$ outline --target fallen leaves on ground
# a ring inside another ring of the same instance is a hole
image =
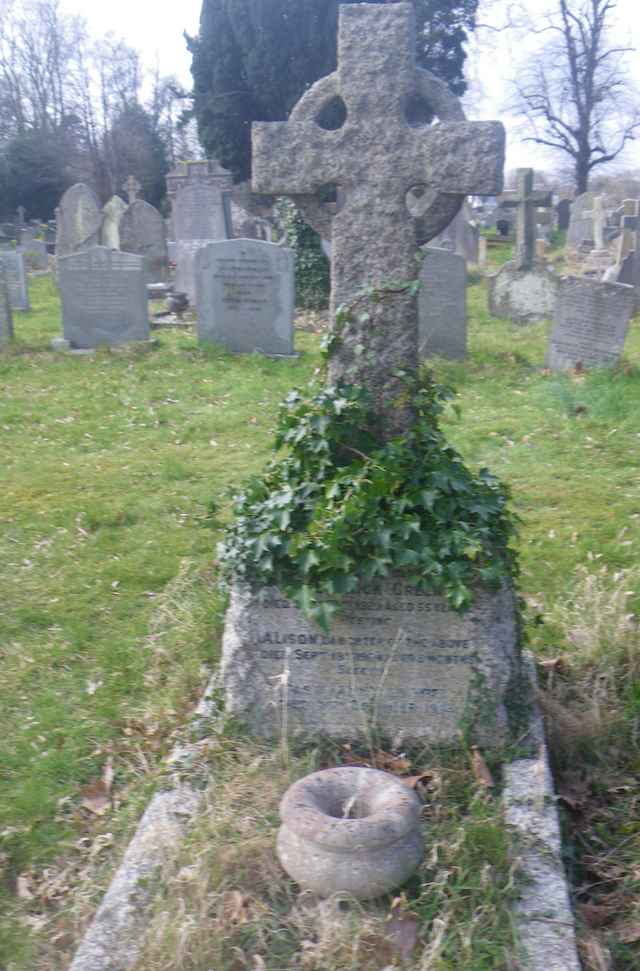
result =
[[[96,815],[102,815],[108,810],[111,804],[111,791],[113,780],[113,761],[111,757],[107,757],[101,776],[96,780],[81,788],[80,793],[82,797],[81,802],[81,806]]]

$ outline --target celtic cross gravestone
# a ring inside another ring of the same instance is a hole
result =
[[[536,208],[548,208],[552,206],[552,193],[533,189],[534,175],[534,170],[530,168],[522,168],[517,170],[517,190],[504,192],[499,198],[499,204],[506,208],[517,208],[516,243],[514,258],[516,270],[524,270],[533,268],[536,255]]]
[[[253,124],[253,188],[255,192],[285,194],[313,210],[316,195],[325,187],[339,187],[337,210],[332,221],[332,312],[342,305],[352,305],[366,286],[384,287],[384,298],[371,306],[367,314],[354,314],[330,363],[330,378],[368,386],[388,437],[402,432],[412,423],[411,411],[399,403],[406,397],[406,379],[418,370],[418,328],[416,294],[405,284],[417,278],[415,219],[420,219],[424,239],[432,238],[454,218],[466,194],[494,194],[501,190],[505,129],[497,122],[467,122],[459,104],[442,83],[415,65],[415,26],[412,7],[407,2],[388,5],[341,5],[340,11],[337,73],[315,83],[294,109],[288,122]],[[344,122],[336,129],[334,120],[325,120],[330,106],[342,111]],[[438,116],[440,124],[415,123]]]

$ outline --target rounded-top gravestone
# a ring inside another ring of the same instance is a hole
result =
[[[95,194],[86,184],[78,183],[67,190],[62,197],[57,211],[56,240],[56,256],[60,258],[85,249],[98,245],[100,241],[100,233],[104,217]]]

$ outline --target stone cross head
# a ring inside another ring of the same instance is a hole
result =
[[[536,208],[548,208],[552,206],[552,194],[544,190],[534,190],[534,170],[530,168],[522,168],[517,170],[517,187],[515,191],[504,192],[498,199],[498,204],[506,208],[517,208],[516,241],[516,251],[514,259],[517,269],[528,270],[533,266],[536,254]]]

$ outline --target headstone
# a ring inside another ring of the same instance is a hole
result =
[[[0,346],[6,345],[14,336],[11,306],[5,268],[0,259]]]
[[[594,247],[597,250],[605,250],[605,230],[607,221],[607,217],[604,204],[604,198],[601,196],[596,196],[593,202],[592,210],[583,210],[583,215],[592,219]]]
[[[123,252],[135,253],[144,257],[145,283],[163,282],[167,279],[168,269],[168,255],[166,242],[164,221],[160,213],[148,203],[142,200],[136,200],[127,207],[121,217],[119,226],[120,248]]]
[[[593,211],[593,205],[595,198],[595,193],[587,192],[576,197],[571,206],[571,216],[566,240],[568,247],[579,248],[583,242],[588,241],[593,242],[594,238],[592,217],[586,214]]]
[[[500,205],[504,208],[517,208],[516,239],[513,262],[517,270],[528,270],[533,267],[535,259],[536,221],[536,209],[553,205],[551,195],[548,191],[533,190],[534,170],[530,168],[522,168],[517,170],[517,190],[503,193],[499,198]]]
[[[498,318],[507,319],[518,325],[527,325],[552,318],[555,310],[559,281],[559,277],[548,267],[538,263],[531,269],[518,270],[512,262],[506,262],[498,272],[488,277],[489,311],[491,315]]]
[[[126,194],[130,205],[135,202],[142,188],[140,183],[135,176],[129,175],[122,187],[123,190]]]
[[[638,220],[640,216],[634,217],[624,217],[624,222],[629,223],[635,230],[636,241],[634,250],[627,255],[620,265],[617,282],[624,284],[631,285],[634,290],[634,313],[640,312],[640,245],[639,241],[640,229],[638,226]]]
[[[423,250],[424,260],[420,276],[421,286],[418,297],[419,319],[419,351],[421,360],[436,355],[452,359],[463,359],[466,355],[466,262],[463,256],[444,250],[427,247]]]
[[[146,340],[150,336],[142,257],[103,247],[94,248],[64,257],[59,262],[59,281],[61,294],[64,338],[75,348],[95,348],[102,345],[112,346],[130,341]]]
[[[196,305],[196,289],[195,260],[197,252],[208,245],[213,241],[204,239],[205,240],[182,240],[174,243],[175,251],[175,290],[186,294],[191,304]]]
[[[44,240],[36,239],[32,239],[18,248],[20,253],[22,253],[27,270],[43,271],[48,269],[49,263],[47,245]]]
[[[384,440],[411,430],[414,420],[405,389],[418,372],[418,309],[413,287],[385,287],[383,300],[371,300],[362,290],[388,282],[416,280],[416,212],[427,239],[435,237],[454,217],[466,194],[491,195],[500,189],[504,147],[502,126],[495,123],[469,123],[445,85],[415,67],[416,40],[413,7],[409,3],[341,5],[339,9],[338,69],[309,88],[285,123],[253,123],[253,187],[256,192],[290,195],[317,228],[327,224],[315,194],[320,186],[339,183],[343,194],[332,220],[332,312],[342,305],[349,313],[330,360],[328,380],[368,387]],[[470,612],[460,617],[442,599],[417,592],[405,578],[395,577],[379,583],[362,584],[357,592],[346,596],[328,634],[324,634],[275,590],[254,590],[235,585],[225,628],[222,668],[227,709],[261,735],[302,734],[349,737],[366,735],[372,722],[383,737],[456,740],[465,717],[490,744],[498,744],[506,729],[505,698],[518,666],[513,595],[507,588],[495,595],[480,591]],[[405,110],[416,89],[439,118],[438,125],[408,125]],[[315,121],[336,96],[346,104],[346,120],[339,130],[324,130]],[[491,711],[488,721],[479,718],[475,688],[481,682],[488,692]]]
[[[634,305],[634,292],[632,287],[620,284],[602,282],[585,278],[568,277],[562,279],[546,359],[546,366],[554,370],[573,368],[580,364],[584,367],[615,364],[621,355]]]
[[[558,229],[563,231],[567,231],[569,227],[571,212],[571,203],[569,199],[561,199],[557,204],[556,209]]]
[[[120,249],[120,221],[127,208],[126,204],[119,195],[115,195],[104,205],[103,210],[104,218],[102,226],[101,237],[101,242],[103,246],[114,249]]]
[[[92,190],[82,183],[78,183],[65,192],[56,211],[56,255],[59,259],[76,252],[96,246],[99,242],[103,216],[96,197]]]
[[[293,355],[294,273],[294,255],[292,250],[270,243],[254,240],[230,240],[211,243],[197,251],[195,262],[196,284],[196,302],[198,310],[197,332],[200,342],[214,341],[238,353],[260,352],[269,355]]]
[[[203,239],[211,241],[228,238],[231,234],[227,221],[222,194],[218,188],[206,183],[193,182],[180,188],[174,201],[173,212],[173,222],[176,241]]]
[[[30,310],[27,282],[23,254],[17,250],[0,251],[0,260],[4,266],[8,288],[10,304],[13,310]]]
[[[471,215],[469,207],[465,204],[446,229],[428,243],[429,247],[453,252],[463,257],[469,263],[478,264],[478,254],[479,228],[470,222]]]

